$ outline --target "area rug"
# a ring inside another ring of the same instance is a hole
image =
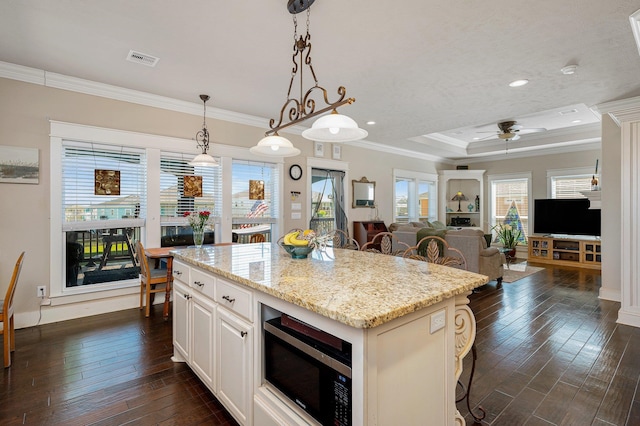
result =
[[[528,265],[527,262],[511,263],[508,268],[506,264],[504,266],[503,282],[508,283],[512,283],[523,278],[531,275],[545,269],[541,267],[536,267]]]

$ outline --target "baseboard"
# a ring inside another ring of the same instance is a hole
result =
[[[618,315],[617,323],[631,326],[636,327],[640,327],[640,313],[626,312],[620,309]]]
[[[598,298],[603,300],[607,300],[617,302],[621,302],[621,291],[618,289],[613,289],[602,287],[601,286],[599,293]]]
[[[31,327],[35,326],[91,316],[135,308],[139,307],[139,293],[135,293],[118,297],[60,305],[50,306],[41,306],[40,310],[15,314],[15,329]],[[156,297],[153,305],[164,303],[164,297]]]

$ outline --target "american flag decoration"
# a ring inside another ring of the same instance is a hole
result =
[[[269,208],[268,204],[261,200],[254,203],[249,212],[246,216],[248,218],[253,218],[262,217],[263,215]],[[253,224],[241,224],[239,228],[249,228],[253,226]]]

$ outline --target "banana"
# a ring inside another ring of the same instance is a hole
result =
[[[290,238],[290,243],[295,246],[306,246],[310,243],[309,242],[308,240],[303,240],[296,238]]]
[[[295,245],[293,241],[294,240],[295,240],[299,233],[299,231],[295,231],[293,232],[288,233],[284,236],[283,243],[289,245]]]

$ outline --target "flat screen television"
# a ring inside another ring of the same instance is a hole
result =
[[[589,199],[580,199],[536,199],[534,202],[534,233],[539,234],[561,234],[578,235],[601,236],[601,209],[589,209],[590,203]]]

